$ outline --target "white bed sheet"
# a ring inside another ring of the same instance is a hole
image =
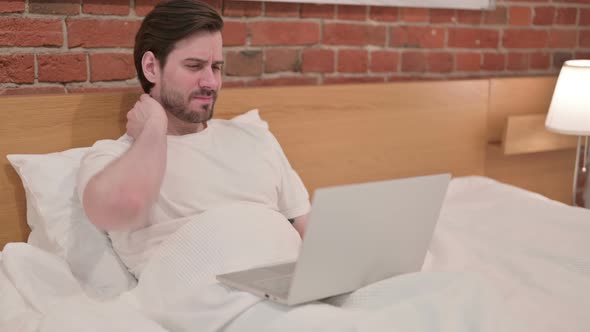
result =
[[[26,302],[24,298],[19,292],[5,270],[2,258],[2,254],[0,251],[0,331],[14,331],[31,332],[36,330],[41,316],[33,310],[31,306]]]
[[[350,296],[336,298],[331,302],[345,309],[349,318],[361,317],[363,324],[346,321],[338,308],[319,303],[286,313],[283,308],[259,301],[249,295],[229,293],[241,300],[232,302],[232,297],[227,298],[226,307],[234,306],[234,315],[246,312],[228,326],[228,331],[238,331],[267,324],[268,330],[312,319],[317,327],[344,330],[337,323],[344,324],[357,330],[452,331],[500,331],[497,319],[515,319],[515,326],[524,326],[520,331],[587,331],[590,319],[586,312],[590,302],[590,210],[571,207],[535,194],[482,177],[453,178],[424,268],[424,272],[386,280],[361,290]],[[195,277],[187,266],[177,273],[163,276],[169,280],[157,280],[165,266],[155,262],[151,282],[147,277],[142,291],[141,286],[123,295],[118,301],[101,303],[88,299],[60,259],[25,244],[16,244],[5,248],[4,254],[0,254],[0,331],[67,331],[72,327],[86,327],[93,331],[135,329],[141,326],[142,331],[183,330],[181,322],[195,317],[181,317],[182,310],[161,310],[164,300],[174,301],[182,298],[167,294],[167,300],[158,291],[170,292],[177,288],[181,294],[197,284],[205,288],[220,307],[212,308],[209,315],[220,323],[233,317],[227,315],[223,303],[214,298],[221,288],[208,276]],[[77,311],[77,324],[67,326],[73,311]],[[200,327],[206,326],[207,315],[203,315],[198,322]],[[224,268],[218,262],[210,261],[211,267]],[[368,309],[373,313],[368,321],[366,313]],[[466,325],[456,326],[462,317]],[[162,283],[159,290],[149,286]],[[184,303],[189,310],[195,303]]]
[[[456,178],[449,190],[430,249],[430,256],[425,265],[426,271],[475,271],[494,284],[497,290],[505,300],[505,305],[518,315],[526,324],[528,331],[586,331],[590,325],[590,318],[586,309],[590,307],[590,210],[569,206],[528,191],[481,177]]]

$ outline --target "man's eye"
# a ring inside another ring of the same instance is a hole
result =
[[[187,65],[187,69],[188,68],[192,70],[198,70],[202,69],[202,65]]]
[[[220,66],[212,66],[213,70],[216,71],[221,71],[222,67]]]

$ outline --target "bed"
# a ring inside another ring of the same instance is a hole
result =
[[[544,116],[555,84],[555,77],[536,77],[377,84],[291,87],[237,88],[222,90],[215,117],[268,125],[311,194],[317,187],[448,172],[454,174],[422,273],[390,279],[342,297],[288,311],[262,304],[256,299],[221,288],[209,276],[228,266],[213,263],[207,271],[191,271],[193,263],[210,257],[191,256],[188,262],[181,241],[207,243],[210,239],[197,240],[182,235],[170,240],[152,264],[147,277],[139,282],[128,274],[109,245],[108,238],[89,224],[74,193],[76,166],[87,147],[99,139],[119,137],[124,130],[125,114],[137,98],[137,93],[84,94],[7,97],[0,98],[0,149],[2,168],[0,175],[0,305],[0,330],[38,331],[99,330],[181,331],[198,326],[200,330],[305,330],[340,331],[352,326],[359,331],[552,331],[556,330],[585,331],[590,324],[584,309],[590,307],[590,211],[571,206],[571,171],[575,156],[571,144],[554,144],[557,137],[548,137],[540,149],[509,152],[515,138],[506,134],[511,118],[523,116]],[[296,255],[297,243],[266,242],[239,253],[235,248],[215,254],[244,257],[240,264],[252,264],[248,257],[257,255],[272,259],[282,258],[267,254],[279,247],[288,255]],[[222,232],[227,226],[218,216],[230,217],[237,212],[222,211],[184,230],[198,238],[203,226]],[[185,295],[198,289],[201,293],[199,300]],[[170,270],[181,267],[187,273],[170,275]],[[232,247],[243,238],[235,235]]]

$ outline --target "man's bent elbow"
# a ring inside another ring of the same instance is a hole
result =
[[[85,190],[83,201],[84,211],[93,225],[104,231],[127,230],[133,229],[139,227],[144,221],[148,204],[142,196],[136,193],[130,192],[123,192],[105,197],[101,197],[91,190]]]

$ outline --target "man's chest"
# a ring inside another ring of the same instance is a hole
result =
[[[169,151],[176,153],[169,156],[161,192],[162,198],[175,204],[200,209],[205,209],[209,206],[238,201],[243,202],[251,202],[274,205],[276,204],[280,179],[280,167],[277,157],[270,151],[264,151],[257,149],[249,149],[237,147],[226,151],[220,150],[198,150],[192,151],[184,149],[177,151]]]

